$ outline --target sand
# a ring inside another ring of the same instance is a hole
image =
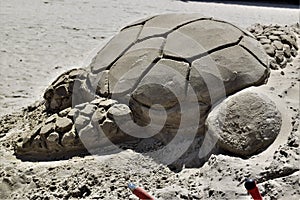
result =
[[[0,113],[1,117],[0,130],[0,199],[137,199],[127,188],[128,182],[133,182],[143,187],[158,199],[251,199],[241,183],[245,177],[257,178],[259,188],[265,199],[300,199],[299,164],[300,155],[299,147],[291,145],[292,141],[299,146],[299,91],[300,51],[292,64],[283,69],[272,72],[267,85],[248,89],[262,92],[275,102],[283,117],[283,123],[280,134],[271,146],[263,152],[248,159],[243,159],[226,155],[212,155],[201,168],[184,169],[180,172],[173,172],[168,167],[154,161],[150,158],[129,150],[116,154],[99,157],[95,156],[77,157],[67,160],[48,162],[22,162],[13,156],[13,145],[21,135],[31,130],[42,119],[31,119],[41,110],[21,111],[21,107],[26,107],[36,101],[40,101],[44,90],[58,75],[67,70],[76,67],[86,66],[99,48],[123,26],[140,18],[150,15],[169,12],[200,12],[204,15],[224,19],[245,28],[255,23],[288,25],[296,23],[299,19],[299,11],[295,9],[247,6],[224,4],[172,1],[171,0],[149,1],[132,0],[132,1],[93,0],[40,1],[36,0],[24,1],[11,0],[0,3],[1,27],[0,35],[2,39],[0,58]]]

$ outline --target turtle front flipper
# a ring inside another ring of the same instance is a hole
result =
[[[54,114],[49,117],[40,125],[36,129],[24,136],[23,140],[15,149],[15,153],[17,157],[23,160],[37,161],[44,160],[48,160],[65,159],[75,155],[84,155],[88,154],[78,136],[76,129],[75,129],[73,116],[75,111],[75,109],[68,108],[56,114]]]
[[[16,146],[15,153],[17,157],[23,160],[37,161],[46,160],[54,160],[67,159],[76,156],[82,156],[102,151],[105,147],[110,146],[121,141],[127,141],[133,138],[126,134],[119,129],[116,121],[127,122],[123,119],[131,119],[131,111],[125,104],[119,104],[114,100],[102,98],[97,98],[91,102],[77,105],[75,108],[67,108],[48,117],[43,124],[39,125],[35,130],[29,133],[24,137],[22,142]]]

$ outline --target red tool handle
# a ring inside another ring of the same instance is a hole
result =
[[[245,187],[250,194],[254,200],[263,200],[258,188],[256,184],[256,181],[253,179],[246,179],[245,183]]]
[[[129,188],[132,192],[134,194],[141,200],[153,200],[155,199],[144,190],[140,187],[138,187],[134,184],[133,183],[129,183],[128,186]]]
[[[135,194],[139,199],[144,200],[154,200],[154,198],[150,196],[147,192],[140,187],[138,187],[132,191],[134,195]]]
[[[254,200],[263,200],[261,195],[258,189],[258,187],[256,187],[250,190],[247,191],[251,194],[251,195]]]

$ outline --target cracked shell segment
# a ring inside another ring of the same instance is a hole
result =
[[[132,91],[134,86],[137,84],[141,77],[145,72],[153,63],[160,55],[161,47],[165,38],[153,38],[136,44],[124,55],[113,65],[109,72],[109,87],[112,94],[117,96],[127,94]]]
[[[268,69],[263,66],[257,59],[240,46],[234,46],[217,51],[213,53],[208,56],[201,58],[197,60],[192,63],[192,67],[190,75],[190,82],[192,86],[197,93],[199,100],[206,103],[214,103],[218,100],[226,95],[234,93],[252,85],[260,85],[264,83],[268,76]]]
[[[185,97],[185,90],[186,78],[188,71],[189,66],[187,63],[170,60],[162,59],[145,75],[137,87],[132,94],[132,96],[135,100],[141,104],[149,107],[155,104],[159,104],[167,109],[172,107],[176,105],[178,101],[182,101]]]
[[[114,37],[105,45],[103,49],[101,49],[93,59],[91,64],[90,65],[92,72],[97,73],[104,70],[115,61],[118,57],[122,56],[131,45],[136,41],[139,34],[143,26],[139,25],[129,28],[128,28],[122,31]]]
[[[190,22],[191,21],[199,19],[204,17],[204,16],[200,14],[195,13],[193,14],[166,14],[157,16],[147,21],[144,26],[139,37],[139,39],[141,39],[155,35],[164,34],[170,31],[178,26],[178,25]]]
[[[239,29],[227,23],[210,20],[200,20],[184,26],[173,32],[168,35],[166,45],[164,50],[165,54],[172,56],[179,57],[187,58],[195,56],[200,55],[208,51],[223,45],[234,43],[239,41],[239,39],[243,34]]]
[[[268,66],[268,58],[266,53],[262,46],[256,39],[246,36],[245,37],[244,36],[239,44],[239,45],[247,49],[254,54],[257,58],[259,60],[266,66]]]

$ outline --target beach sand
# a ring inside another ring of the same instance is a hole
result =
[[[244,177],[252,177],[257,179],[259,188],[265,199],[300,199],[299,164],[300,155],[299,146],[293,147],[291,141],[299,145],[299,81],[300,62],[299,55],[285,68],[272,72],[267,85],[249,88],[251,90],[262,92],[273,100],[283,116],[281,132],[272,145],[265,151],[248,159],[243,159],[227,155],[212,155],[201,168],[184,169],[177,173],[150,158],[129,150],[116,154],[98,157],[94,155],[83,157],[75,157],[68,160],[45,162],[25,162],[18,159],[13,155],[13,146],[19,136],[32,130],[33,126],[43,119],[30,119],[38,110],[31,112],[21,112],[21,108],[41,100],[45,88],[60,74],[71,68],[86,66],[103,44],[123,27],[131,22],[150,15],[171,12],[198,12],[204,15],[226,20],[244,28],[256,23],[288,25],[297,23],[299,19],[299,11],[294,9],[233,5],[227,4],[188,2],[165,0],[157,1],[125,0],[84,0],[22,1],[13,0],[0,3],[1,25],[2,29],[0,32],[2,40],[0,56],[0,113],[1,117],[0,130],[0,199],[137,199],[127,188],[128,182],[133,182],[145,189],[157,199],[251,199],[242,184]]]

